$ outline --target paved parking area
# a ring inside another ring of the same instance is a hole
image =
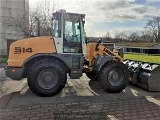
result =
[[[9,119],[16,120],[63,120],[67,119],[88,120],[93,119],[98,120],[104,120],[108,119],[115,120],[129,120],[127,119],[138,120],[140,119],[145,120],[160,120],[160,92],[149,92],[137,87],[130,85],[123,91],[120,93],[114,94],[110,94],[103,91],[100,87],[97,82],[89,80],[85,75],[78,80],[70,80],[68,77],[68,82],[62,92],[57,95],[53,97],[39,97],[35,95],[29,90],[26,79],[19,81],[13,81],[8,78],[4,76],[4,71],[1,67],[0,70],[1,75],[0,82],[0,120],[11,120]]]
[[[43,119],[50,120],[63,120],[68,119],[68,120],[72,119],[83,120],[93,120],[91,119],[98,120],[104,120],[108,119],[115,120],[139,120],[160,120],[160,101],[159,103],[158,101],[159,105],[152,102],[157,102],[160,97],[155,97],[157,98],[148,98],[146,99],[142,98],[138,99],[122,100],[101,101],[91,101],[75,102],[77,101],[71,102],[59,102],[51,104],[43,104],[37,105],[25,106],[10,108],[5,108],[1,110],[0,115],[2,120],[8,120],[12,119],[23,120],[30,120],[28,119],[35,120],[45,120]]]

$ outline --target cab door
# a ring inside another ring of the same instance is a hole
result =
[[[81,28],[80,17],[79,15],[69,14],[64,14],[64,30],[63,34],[64,32],[63,39],[63,52],[66,53],[73,53],[82,54],[82,47],[81,32]]]
[[[71,69],[70,74],[69,72],[70,77],[76,79],[82,76],[83,71],[82,66],[83,68],[84,58],[82,47],[81,24],[81,19],[79,14],[73,14],[69,13],[71,14],[64,14],[63,18],[64,22],[62,23],[64,23],[63,40],[63,56],[65,56],[69,61],[70,59],[71,67],[72,65]]]

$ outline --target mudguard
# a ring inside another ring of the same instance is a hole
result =
[[[108,61],[112,60],[116,57],[114,56],[108,56],[102,55],[98,55],[97,60],[96,58],[95,63],[93,67],[93,70],[98,71],[96,72],[100,71],[100,70],[104,64]]]

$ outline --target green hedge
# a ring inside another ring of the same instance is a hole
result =
[[[8,58],[4,57],[0,57],[0,63],[6,63]]]
[[[144,54],[139,55],[141,54],[124,54],[124,59],[129,59],[134,60],[147,62],[160,64],[160,56],[156,56]]]

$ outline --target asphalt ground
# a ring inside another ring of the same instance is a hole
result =
[[[79,79],[74,80],[68,79],[67,83],[65,87],[58,95],[51,97],[39,97],[33,94],[28,87],[26,78],[20,81],[15,81],[10,79],[5,76],[3,66],[5,65],[1,65],[0,72],[0,120],[11,120],[9,119],[16,120],[63,120],[67,119],[80,120],[104,120],[108,119],[115,120],[126,120],[130,119],[135,120],[160,120],[160,92],[149,92],[147,91],[132,85],[128,85],[125,90],[119,93],[115,94],[106,93],[106,92],[102,90],[98,83],[99,82],[89,80],[85,75]]]

